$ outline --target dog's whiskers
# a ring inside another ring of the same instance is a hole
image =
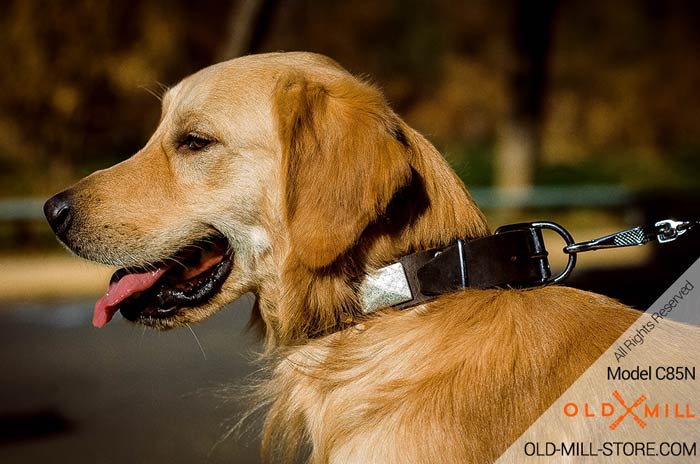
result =
[[[163,96],[168,89],[167,87],[162,84],[158,82],[155,83],[157,84],[159,88],[159,92],[150,88],[148,85],[140,85],[139,88],[146,91],[149,94],[154,97],[159,101],[162,102]]]
[[[159,81],[156,81],[155,83],[159,88],[160,92],[160,96],[159,100],[163,100],[162,99],[165,94],[169,89],[169,86],[166,85]]]
[[[145,85],[140,85],[139,88],[146,91],[148,94],[156,98],[157,100],[162,101],[162,97],[156,92]]]
[[[193,336],[202,354],[205,361],[207,360],[207,357],[205,351],[202,346],[198,337],[193,329],[190,324],[185,325],[189,330]]]
[[[201,239],[198,243],[193,245],[193,247],[201,249],[205,249],[200,244],[215,246],[218,245],[216,241],[210,238]]]
[[[167,262],[171,262],[183,268],[187,268],[188,266],[183,262],[177,258],[173,257],[171,257],[164,260]]]
[[[143,328],[139,341],[139,346],[138,344],[139,350],[142,348],[143,340],[144,340],[147,327],[147,326],[144,325]]]

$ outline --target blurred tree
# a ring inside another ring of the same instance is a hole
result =
[[[512,52],[512,63],[509,67],[508,86],[509,108],[499,130],[495,163],[495,184],[502,189],[527,188],[533,185],[535,170],[539,161],[544,105],[548,74],[548,61],[550,50],[551,33],[556,0],[544,0],[533,2],[526,0],[515,0],[512,9],[513,13]]]
[[[561,0],[547,48],[550,16],[546,7],[552,0],[534,3],[515,0],[434,0],[326,2],[311,0],[249,0],[244,2],[144,0],[111,1],[77,0],[71,1],[7,0],[0,21],[0,52],[4,56],[0,87],[0,195],[48,194],[94,169],[108,165],[135,152],[146,141],[158,120],[159,105],[149,94],[220,58],[251,51],[308,50],[328,54],[352,71],[376,79],[398,112],[442,147],[457,166],[467,165],[467,181],[486,183],[495,177],[488,171],[499,158],[506,171],[533,179],[527,162],[519,169],[497,142],[508,133],[524,132],[521,153],[542,153],[535,181],[556,178],[541,175],[552,165],[566,165],[591,171],[580,179],[618,181],[640,186],[670,182],[696,185],[700,184],[700,91],[700,28],[699,3],[689,0],[652,1],[648,0]]]
[[[229,16],[227,37],[225,37],[221,51],[218,55],[218,60],[221,61],[252,53],[258,50],[263,35],[266,31],[266,27],[269,21],[269,17],[274,4],[273,0],[242,0],[237,4],[235,8],[231,8]]]
[[[169,83],[211,62],[225,26],[217,1],[198,1],[197,13],[207,27],[192,27],[190,5],[162,0],[139,2],[98,2],[87,0],[68,2],[47,2],[39,0],[16,0],[7,2],[5,14],[0,17],[0,52],[4,57],[4,72],[0,74],[0,179],[0,194],[48,193],[96,168],[105,166],[132,154],[142,145],[157,122],[159,109],[150,93],[159,93],[164,83]]]

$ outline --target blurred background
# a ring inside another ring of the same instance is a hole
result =
[[[251,360],[259,347],[245,329],[251,301],[241,301],[190,331],[151,333],[117,320],[101,332],[90,327],[91,305],[106,287],[111,270],[75,259],[59,246],[41,216],[42,201],[91,172],[127,158],[145,143],[158,121],[161,90],[202,67],[243,54],[270,51],[308,50],[327,54],[355,74],[365,76],[383,88],[395,111],[439,147],[486,212],[492,228],[508,222],[543,219],[559,221],[580,241],[663,218],[700,219],[700,8],[694,0],[544,1],[508,0],[431,1],[417,0],[324,2],[309,0],[177,1],[7,0],[0,18],[0,52],[4,58],[0,75],[0,359],[0,462],[257,462],[256,424],[250,433],[224,438],[246,405],[235,388],[256,366]],[[667,244],[583,254],[570,285],[605,293],[643,310],[700,255],[697,233]],[[563,256],[553,252],[554,267],[563,265]],[[553,236],[550,251],[560,247]]]

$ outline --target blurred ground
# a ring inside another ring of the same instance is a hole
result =
[[[82,260],[65,252],[60,254],[50,254],[0,255],[0,272],[3,277],[0,281],[0,301],[5,300],[21,301],[27,299],[31,300],[58,297],[93,297],[106,289],[111,275],[115,269]]]
[[[247,434],[241,439],[232,437],[216,445],[247,405],[239,401],[236,386],[253,369],[248,360],[257,346],[243,331],[250,309],[248,300],[235,304],[194,328],[198,342],[188,330],[154,333],[128,324],[118,316],[104,331],[90,326],[92,300],[61,303],[0,303],[0,363],[4,373],[0,388],[0,463],[11,464],[44,462],[99,463],[257,463],[259,446],[255,433]],[[67,271],[63,276],[66,282],[72,278]]]

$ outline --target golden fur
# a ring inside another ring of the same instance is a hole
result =
[[[559,286],[525,290],[466,290],[405,311],[384,310],[365,318],[359,309],[356,289],[365,274],[408,253],[449,244],[458,238],[475,238],[490,234],[486,222],[465,188],[434,147],[393,113],[378,90],[352,76],[328,58],[304,52],[250,56],[209,67],[182,81],[165,95],[161,122],[147,145],[131,159],[87,178],[69,190],[77,218],[67,243],[81,256],[111,264],[141,266],[171,256],[179,248],[216,230],[227,237],[235,253],[234,267],[221,292],[202,307],[185,309],[172,318],[155,323],[163,329],[199,321],[249,290],[257,295],[256,311],[270,358],[276,360],[269,381],[260,388],[260,397],[270,405],[263,438],[266,455],[290,459],[305,448],[312,463],[485,462],[496,459],[635,319],[638,313],[602,296]],[[189,152],[176,142],[189,133],[203,135],[216,142],[200,152]]]

